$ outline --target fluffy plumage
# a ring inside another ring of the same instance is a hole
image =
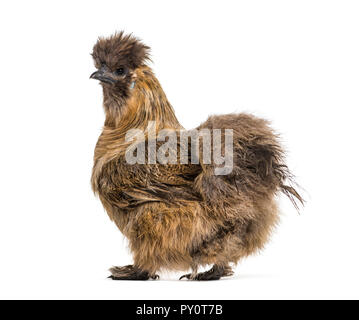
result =
[[[130,143],[124,139],[128,130],[135,128],[146,130],[149,121],[156,121],[156,133],[162,129],[172,130],[178,134],[182,128],[156,77],[146,63],[149,59],[149,48],[134,37],[121,32],[108,38],[100,38],[93,49],[93,57],[98,70],[91,77],[100,80],[103,87],[104,105],[106,116],[105,125],[96,145],[92,178],[92,188],[99,197],[109,216],[128,239],[134,260],[133,266],[111,268],[112,279],[157,279],[156,273],[162,269],[185,270],[192,268],[192,273],[183,277],[194,280],[212,280],[233,274],[230,265],[262,248],[279,220],[276,199],[277,193],[284,192],[296,206],[295,200],[303,201],[291,184],[291,175],[284,161],[284,153],[275,134],[266,120],[260,119],[248,114],[232,114],[210,117],[197,129],[233,129],[234,163],[233,171],[229,175],[219,176],[214,174],[215,164],[205,164],[201,157],[198,164],[128,164],[125,159],[125,152]],[[198,274],[197,270],[200,265],[213,265],[209,272]],[[162,143],[156,142],[158,148]]]

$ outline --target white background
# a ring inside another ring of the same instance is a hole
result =
[[[359,6],[357,1],[118,1],[22,1],[0,2],[0,56],[1,60],[0,89],[1,178],[0,225],[0,298],[55,298],[166,299],[359,298],[358,162],[359,54]],[[289,151],[289,165],[305,190],[306,206],[299,216],[287,200],[281,199],[282,223],[265,250],[258,255],[241,261],[233,278],[217,282],[180,282],[176,280],[180,274],[162,274],[162,281],[132,282],[117,282],[106,279],[109,266],[130,264],[131,258],[122,235],[109,220],[98,199],[93,196],[90,186],[93,150],[104,120],[101,87],[88,77],[94,70],[90,54],[97,37],[122,29],[132,32],[152,48],[153,68],[176,111],[178,118],[187,129],[197,126],[211,114],[247,111],[272,120],[275,128],[282,133],[284,143]]]

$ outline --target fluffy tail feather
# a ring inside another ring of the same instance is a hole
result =
[[[281,187],[282,194],[283,193],[287,196],[292,203],[295,208],[299,211],[299,207],[298,202],[302,205],[304,205],[304,200],[297,191],[294,187],[282,184],[280,187]]]
[[[234,157],[233,169],[232,173],[227,176],[214,176],[213,171],[213,165],[202,165],[203,172],[198,177],[195,186],[208,202],[221,202],[222,199],[237,198],[240,200],[239,194],[244,194],[253,198],[258,197],[262,197],[277,191],[284,193],[299,212],[299,204],[304,205],[304,200],[295,188],[296,184],[293,176],[289,170],[285,162],[285,153],[279,142],[278,136],[271,128],[266,120],[260,119],[251,115],[243,114],[233,114],[218,116],[212,116],[198,128],[219,129],[224,129],[229,128],[233,129]]]

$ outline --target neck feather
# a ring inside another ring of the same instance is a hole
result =
[[[174,111],[165,94],[160,84],[149,67],[144,66],[136,70],[136,83],[128,98],[123,98],[123,96],[115,92],[111,92],[106,87],[104,90],[104,107],[106,114],[106,118],[104,128],[97,145],[95,153],[95,159],[106,154],[108,158],[112,158],[124,152],[129,144],[125,139],[126,133],[131,129],[142,129],[146,134],[146,130],[150,121],[155,122],[156,128],[156,134],[159,130],[166,129],[172,129],[174,130],[183,129],[176,117]]]

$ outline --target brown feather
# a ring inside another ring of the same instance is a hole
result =
[[[126,132],[133,128],[145,130],[150,121],[156,121],[156,132],[162,129],[172,130],[179,134],[182,128],[156,77],[147,65],[149,48],[133,37],[120,33],[106,39],[101,38],[94,47],[93,56],[97,67],[104,63],[111,69],[115,69],[120,65],[127,65],[130,73],[113,85],[103,84],[104,106],[106,116],[105,125],[96,145],[92,178],[92,188],[99,196],[109,216],[129,240],[134,259],[134,271],[143,270],[143,274],[153,276],[160,269],[181,270],[211,264],[222,266],[213,270],[228,270],[228,263],[234,263],[262,248],[279,220],[275,197],[280,192],[286,194],[297,207],[295,199],[303,202],[302,198],[290,183],[292,177],[285,163],[284,153],[277,136],[266,121],[247,114],[231,114],[211,117],[197,129],[234,129],[234,167],[231,174],[217,177],[214,173],[216,164],[204,164],[201,158],[199,164],[173,164],[169,165],[153,164],[126,164],[125,152],[130,143],[125,141]],[[126,275],[132,268],[112,269],[118,279],[119,270],[126,270]],[[132,90],[129,86],[134,80],[136,84]],[[147,143],[150,137],[144,136]]]

